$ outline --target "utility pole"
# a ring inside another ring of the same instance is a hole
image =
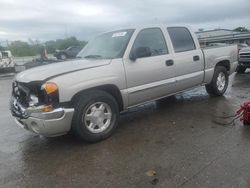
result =
[[[9,43],[7,38],[6,43],[7,48],[9,48]]]

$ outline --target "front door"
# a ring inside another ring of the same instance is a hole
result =
[[[126,73],[129,102],[129,106],[131,106],[161,97],[169,94],[174,91],[175,81],[175,66],[173,62],[173,58],[168,49],[166,43],[165,38],[162,32],[161,28],[147,28],[139,31],[132,46],[131,51],[135,51],[140,48],[145,48],[149,49],[150,53],[145,57],[140,57],[133,60],[126,58],[124,60],[125,69]]]

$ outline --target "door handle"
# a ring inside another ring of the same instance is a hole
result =
[[[193,56],[193,61],[199,61],[200,59],[201,58],[197,55],[198,56]]]
[[[166,60],[165,64],[166,62],[166,66],[170,66],[174,65],[174,61],[172,60]]]

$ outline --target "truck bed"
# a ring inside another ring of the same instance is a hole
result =
[[[229,59],[230,61],[229,74],[231,74],[234,72],[235,72],[238,62],[238,56],[237,51],[238,53],[238,49],[237,45],[228,45],[226,46],[215,46],[202,48],[202,50],[204,57],[205,62],[204,64],[205,72],[204,81],[205,83],[209,83],[211,81],[213,73],[214,73],[214,68],[217,63],[218,62],[225,61],[229,61],[225,59]]]

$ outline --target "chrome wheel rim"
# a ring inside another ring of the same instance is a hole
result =
[[[88,107],[83,116],[84,118],[85,125],[90,132],[93,133],[100,133],[104,131],[109,127],[111,123],[112,113],[111,109],[109,105],[103,102],[96,102]]]
[[[225,89],[226,81],[226,77],[224,73],[222,72],[220,72],[217,78],[217,82],[216,82],[218,90],[221,91],[223,91],[224,87]]]

